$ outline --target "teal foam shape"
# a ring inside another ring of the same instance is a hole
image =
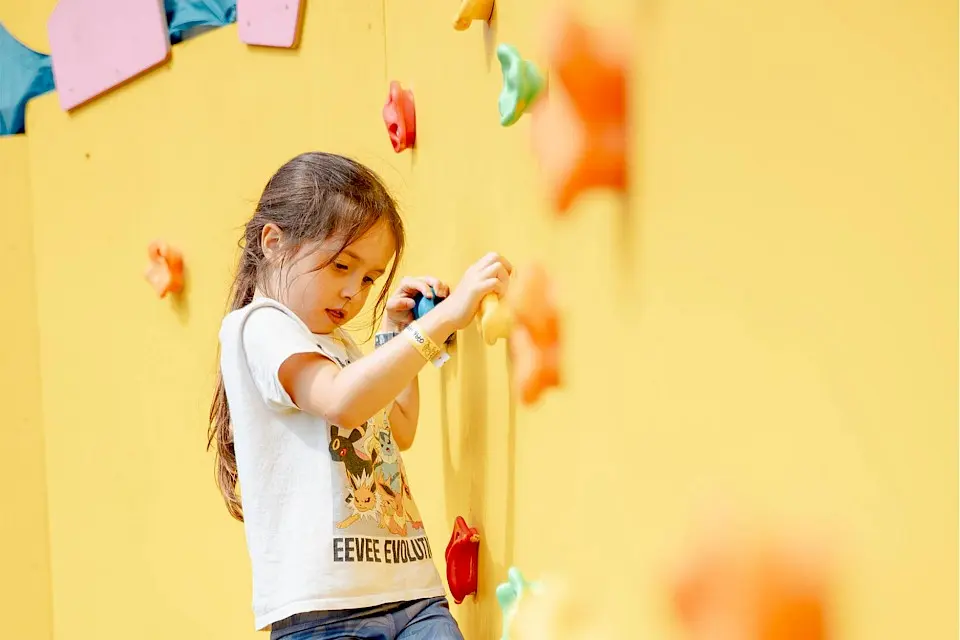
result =
[[[237,13],[236,6],[236,0],[164,0],[164,6],[167,17],[171,43],[178,43],[200,28],[218,28],[236,22]]]
[[[30,99],[54,90],[55,86],[50,56],[32,50],[14,38],[0,22],[0,135],[11,135],[25,132],[25,106]]]

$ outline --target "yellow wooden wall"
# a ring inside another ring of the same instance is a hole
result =
[[[4,620],[4,633],[11,637],[47,640],[51,638],[51,596],[43,425],[40,401],[39,348],[27,140],[22,136],[0,138],[0,223],[4,231],[0,246],[0,269],[6,276],[0,347],[0,470],[0,485],[3,489],[0,507],[0,614]]]
[[[579,2],[587,17],[633,30],[632,191],[625,203],[607,193],[586,196],[563,221],[550,217],[529,145],[529,121],[502,130],[495,114],[501,74],[481,29],[452,31],[452,2],[311,0],[299,52],[248,50],[230,26],[175,47],[173,63],[67,116],[51,94],[30,104],[28,132],[49,507],[54,634],[59,639],[251,637],[248,564],[240,525],[229,520],[212,485],[212,459],[202,449],[219,326],[241,226],[271,171],[299,151],[318,148],[355,155],[382,173],[401,199],[411,236],[405,271],[454,279],[485,250],[501,250],[517,263],[541,260],[556,278],[563,309],[565,388],[533,408],[510,408],[504,346],[487,349],[472,331],[463,332],[454,363],[423,375],[423,423],[406,463],[436,550],[444,548],[453,516],[463,514],[483,530],[481,597],[455,609],[469,640],[499,637],[493,589],[512,563],[532,577],[553,572],[568,577],[616,637],[677,638],[661,576],[703,500],[724,495],[782,525],[817,523],[834,530],[841,550],[837,589],[839,637],[868,640],[957,636],[957,8],[946,0],[810,3]],[[185,251],[190,281],[183,304],[155,300],[142,277],[147,242],[161,236]],[[414,88],[418,112],[418,149],[393,155],[379,115],[390,78]],[[551,2],[502,0],[495,37],[540,60],[539,25]]]

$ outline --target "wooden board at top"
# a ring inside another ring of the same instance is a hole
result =
[[[54,76],[61,106],[65,110],[70,110],[104,93],[130,79],[166,61],[170,53],[170,45],[165,14],[161,0],[60,0],[48,21],[48,25]]]
[[[239,37],[245,44],[286,48],[291,48],[297,46],[302,12],[303,0],[237,0],[237,14]]]

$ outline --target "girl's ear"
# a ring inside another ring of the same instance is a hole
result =
[[[273,258],[279,250],[282,239],[282,232],[278,226],[272,223],[266,223],[261,232],[261,248],[265,258],[269,260]]]

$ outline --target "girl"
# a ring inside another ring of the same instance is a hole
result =
[[[443,586],[432,561],[433,550],[419,519],[399,452],[412,446],[419,414],[418,371],[440,353],[438,345],[475,318],[481,299],[489,293],[503,294],[513,267],[504,259],[491,253],[468,268],[455,291],[433,277],[405,278],[387,300],[404,245],[404,230],[393,199],[375,173],[350,159],[330,154],[306,153],[286,163],[270,180],[246,229],[230,312],[220,329],[220,376],[210,415],[209,446],[216,446],[217,481],[230,514],[244,522],[253,575],[253,604],[257,629],[271,628],[271,639],[463,639],[445,601]],[[385,285],[374,306],[375,318],[386,312],[371,355],[363,356],[342,327],[362,310],[372,287],[384,277]],[[447,299],[415,323],[411,312],[417,292],[431,298],[434,291]]]

